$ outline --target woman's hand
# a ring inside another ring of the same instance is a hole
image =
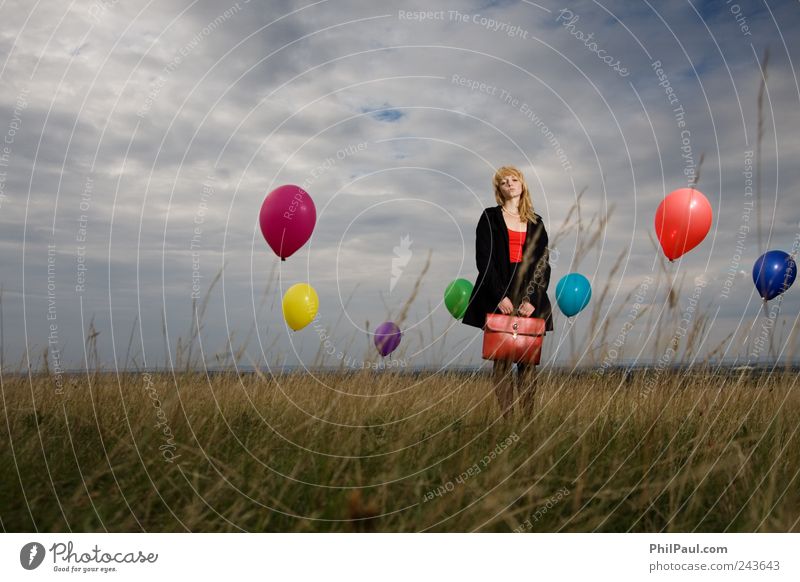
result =
[[[508,315],[512,314],[514,310],[512,301],[508,297],[504,297],[498,305],[498,307],[502,313]]]
[[[519,308],[519,314],[524,317],[528,317],[532,315],[534,311],[534,308],[532,304],[524,299]]]

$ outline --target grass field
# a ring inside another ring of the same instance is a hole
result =
[[[346,374],[264,376],[225,374],[99,374],[67,377],[60,394],[51,375],[3,377],[0,517],[4,531],[308,531],[488,531],[800,532],[800,437],[800,401],[793,372],[747,377],[730,374],[651,372],[625,377],[616,373],[550,373],[539,377],[534,418],[502,420],[488,374],[413,374],[369,370]]]

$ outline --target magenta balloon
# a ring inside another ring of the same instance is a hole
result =
[[[377,327],[374,336],[375,344],[381,356],[385,356],[391,353],[399,346],[402,334],[398,326],[392,322],[384,322]]]
[[[306,243],[312,234],[316,220],[316,211],[314,203],[310,195],[298,186],[292,185],[284,185],[275,189],[267,195],[261,207],[259,219],[262,233],[266,241],[275,253],[283,260],[292,255]]]

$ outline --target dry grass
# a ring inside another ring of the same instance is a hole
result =
[[[0,467],[6,476],[0,496],[0,515],[5,531],[421,531],[510,531],[799,531],[800,507],[798,425],[800,402],[793,375],[747,378],[699,372],[632,375],[548,374],[539,379],[535,417],[502,421],[488,376],[363,371],[312,378],[300,374],[269,377],[183,373],[150,377],[138,374],[71,377],[64,395],[56,394],[48,376],[4,378],[2,407],[6,424]],[[482,467],[481,463],[497,446],[514,434],[519,438]],[[542,515],[545,502],[563,487],[570,493]],[[457,478],[477,463],[481,471],[458,482]]]

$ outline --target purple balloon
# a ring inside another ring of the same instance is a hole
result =
[[[262,203],[259,219],[261,231],[266,241],[275,253],[283,260],[290,256],[305,244],[312,234],[316,220],[316,211],[314,203],[309,194],[299,187],[294,185],[283,185],[270,192]]]
[[[384,322],[377,327],[374,336],[374,342],[380,354],[385,357],[392,352],[399,346],[402,334],[398,326],[392,322]]]

